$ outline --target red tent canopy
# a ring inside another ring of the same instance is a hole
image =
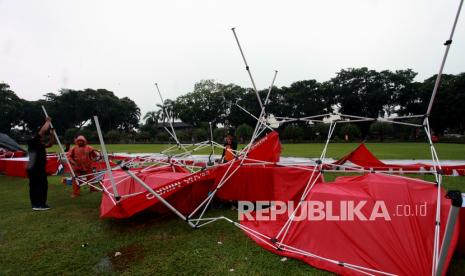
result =
[[[212,172],[208,170],[198,172],[193,174],[181,167],[177,166],[162,166],[145,172],[140,169],[132,171],[136,175],[177,209],[182,213],[187,214],[190,212],[205,198],[214,182],[214,178]],[[118,192],[122,197],[118,203],[114,202],[113,190],[108,177],[106,176],[103,184],[107,190],[102,194],[102,198],[100,210],[101,217],[126,218],[144,210],[149,208],[163,213],[167,210],[163,204],[155,197],[138,183],[123,171],[113,171]]]
[[[378,174],[368,174],[361,176],[350,176],[337,178],[334,182],[316,184],[304,201],[332,202],[332,214],[339,214],[341,218],[344,211],[344,202],[353,201],[355,206],[364,200],[365,204],[361,212],[368,219],[377,202],[384,202],[390,221],[386,217],[376,218],[372,221],[364,221],[356,216],[353,221],[340,219],[336,220],[327,219],[293,221],[283,242],[282,250],[276,250],[270,239],[276,237],[279,231],[289,217],[288,213],[278,216],[277,221],[255,221],[247,218],[240,223],[255,232],[264,234],[265,237],[246,231],[249,236],[261,246],[277,254],[302,260],[313,266],[340,274],[349,275],[358,275],[362,274],[342,263],[399,275],[431,275],[434,237],[437,187],[433,183],[403,177]],[[443,235],[450,206],[450,200],[443,200],[441,211],[441,241]],[[452,240],[448,264],[457,243],[459,226],[458,224]],[[257,218],[258,213],[252,213],[253,219]]]
[[[399,171],[399,170],[411,172],[419,172],[423,170],[430,171],[428,170],[434,169],[432,165],[420,163],[404,164],[387,164],[379,160],[373,153],[369,151],[367,147],[362,142],[355,150],[333,163],[333,165],[342,165],[348,162],[350,162],[358,166],[368,170],[372,169],[375,170],[384,170]],[[444,174],[447,175],[456,175],[465,176],[465,164],[463,165],[445,165],[441,166]]]
[[[231,163],[226,163],[215,167],[206,169],[193,174],[180,166],[176,165],[160,166],[146,171],[140,169],[133,171],[136,175],[183,214],[188,214],[196,208],[208,195],[212,191]],[[114,199],[112,186],[106,174],[103,183],[106,190],[102,195],[101,208],[101,217],[125,218],[149,208],[154,211],[163,212],[168,210],[159,200],[123,171],[114,171],[113,173],[116,178],[118,194],[123,197],[117,204]],[[275,162],[279,160],[280,148],[279,135],[275,132],[271,132],[251,146],[248,156],[253,159],[269,162]],[[256,189],[249,191],[244,190],[238,194],[237,191],[244,187],[242,181],[249,171],[245,167],[238,170],[238,176],[231,180],[231,189],[223,193],[224,198],[242,198],[248,195],[254,197],[260,196],[259,191],[268,192],[268,188],[264,186],[266,183],[257,179]],[[250,160],[245,163],[249,165],[255,162]],[[241,161],[236,160],[233,167]],[[299,190],[294,187],[295,193]],[[247,172],[239,172],[245,169]],[[306,184],[302,182],[301,186]],[[281,174],[285,172],[283,169]]]

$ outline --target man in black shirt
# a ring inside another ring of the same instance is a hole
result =
[[[29,160],[27,168],[30,189],[29,192],[32,209],[38,211],[48,210],[51,208],[46,204],[47,198],[48,184],[46,170],[47,155],[45,149],[52,146],[54,142],[53,130],[51,127],[51,118],[47,117],[45,123],[34,137],[28,141],[28,150]],[[50,137],[48,144],[44,144],[43,140],[48,132]]]

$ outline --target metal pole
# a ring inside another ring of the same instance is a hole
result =
[[[246,67],[246,71],[247,71],[253,86],[253,88],[255,92],[261,109],[263,109],[263,104],[260,96],[256,87],[255,82],[252,75],[248,64],[246,59],[239,41],[237,35],[235,31],[235,28],[231,28],[240,51],[242,57],[245,65]]]
[[[440,252],[440,256],[438,262],[435,275],[442,276],[445,265],[446,260],[449,250],[451,241],[455,227],[458,217],[461,206],[462,208],[463,200],[462,195],[460,191],[449,191],[445,197],[448,198],[452,201],[451,206],[449,213],[445,232]]]
[[[168,202],[155,191],[142,180],[132,172],[128,169],[127,168],[123,170],[137,182],[142,186],[149,192],[154,195],[157,199],[183,220],[188,222],[193,228],[194,226],[191,222],[187,220],[185,216],[181,213]]]
[[[430,115],[435,98],[441,81],[443,71],[450,47],[451,46],[453,37],[455,30],[460,14],[463,3],[464,0],[460,0],[459,6],[456,15],[451,32],[449,38],[444,44],[446,47],[440,67],[438,75],[437,75],[434,87],[430,101],[427,109],[426,116]]]
[[[268,93],[266,97],[264,105],[266,106],[268,103],[270,94],[275,82],[277,74],[278,74],[278,71],[276,70],[275,69],[272,81],[270,86],[269,89]]]
[[[114,178],[112,172],[111,166],[110,165],[106,148],[104,142],[103,137],[99,123],[98,117],[94,115],[94,119],[99,139],[104,160],[106,164],[108,174],[109,174],[111,184],[112,184],[113,193],[117,203],[121,198],[121,197],[118,193]]]
[[[171,130],[172,136],[179,147],[182,147],[186,152],[186,150],[182,144],[180,143],[178,139],[171,121],[171,118],[168,113],[165,107],[164,100],[160,91],[157,83],[155,83],[155,85],[161,101],[162,103],[163,112],[164,112],[166,117],[168,120]]]
[[[208,164],[210,166],[214,164],[211,160],[212,154],[213,156],[215,152],[214,152],[213,135],[212,128],[212,124],[213,123],[209,122],[210,138],[211,154],[210,152]]]
[[[67,159],[67,155],[56,132],[57,131],[53,131],[55,138],[59,147],[61,151],[64,156],[66,163],[68,166],[70,170],[70,172],[73,178],[73,182],[76,177],[76,176],[74,171],[68,158]],[[46,117],[49,117],[47,112],[44,106],[42,104],[42,109]],[[50,125],[53,129],[54,128],[52,123],[50,121]]]

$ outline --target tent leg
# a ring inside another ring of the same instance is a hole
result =
[[[449,213],[445,232],[438,262],[436,270],[436,276],[441,276],[444,272],[444,267],[449,250],[450,245],[456,223],[458,219],[459,212],[463,202],[462,195],[459,191],[449,191],[446,196],[447,198],[451,199],[452,205]]]

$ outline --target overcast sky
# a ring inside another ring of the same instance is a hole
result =
[[[114,91],[118,97],[129,96],[140,106],[143,113],[153,109],[159,101],[155,95],[154,82],[158,82],[164,98],[173,98],[191,91],[195,82],[204,79],[214,79],[223,83],[233,83],[249,87],[250,83],[230,28],[235,27],[258,87],[265,88],[270,84],[274,69],[280,70],[275,85],[283,86],[299,80],[310,79],[326,81],[342,68],[366,66],[375,70],[411,68],[418,73],[418,81],[437,73],[444,49],[443,42],[448,38],[459,0],[369,0],[245,1],[241,0],[227,1],[178,1],[132,1],[64,0],[48,1],[0,0],[0,82],[7,82],[20,97],[30,100],[37,100],[45,93],[56,92],[61,88],[79,89],[90,88],[104,88]],[[465,18],[460,19],[445,69],[445,73],[465,72]]]

